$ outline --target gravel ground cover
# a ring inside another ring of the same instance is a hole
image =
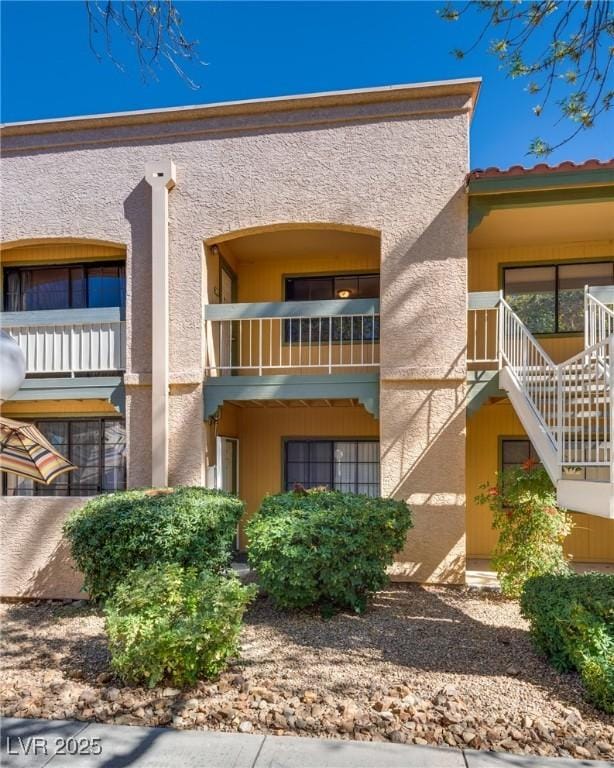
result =
[[[204,682],[190,689],[124,687],[110,670],[101,612],[85,604],[28,603],[1,605],[3,644],[0,689],[5,715],[24,717],[75,718],[102,722],[297,735],[330,738],[457,746],[532,754],[614,760],[614,719],[586,704],[577,674],[558,674],[534,651],[517,605],[495,594],[466,589],[398,585],[377,593],[364,617],[344,613],[324,622],[316,613],[283,614],[274,610],[267,599],[259,598],[246,615],[240,659],[216,681]]]

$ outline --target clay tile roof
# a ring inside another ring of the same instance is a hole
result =
[[[485,169],[474,169],[469,175],[469,180],[474,180],[488,178],[508,178],[516,176],[521,176],[555,174],[561,172],[594,170],[595,169],[614,169],[614,158],[609,160],[603,161],[596,159],[590,159],[578,164],[570,161],[565,161],[553,166],[544,163],[540,163],[530,168],[526,168],[520,165],[516,165],[512,166],[507,169],[501,169],[497,167],[489,167]]]

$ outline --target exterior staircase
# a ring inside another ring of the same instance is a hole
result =
[[[499,385],[507,394],[543,465],[556,487],[558,502],[567,509],[614,519],[613,408],[614,390],[611,385],[614,374],[614,312],[598,298],[599,289],[586,288],[585,293],[585,327],[584,350],[564,362],[555,364],[501,294],[488,311],[496,310],[496,364],[499,370]]]

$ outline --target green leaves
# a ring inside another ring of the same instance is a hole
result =
[[[530,94],[541,93],[540,104],[532,109],[535,115],[557,112],[571,122],[568,132],[553,145],[541,140],[532,141],[528,153],[540,157],[546,156],[572,139],[581,131],[591,128],[599,117],[612,107],[610,76],[612,71],[614,19],[610,2],[556,2],[552,0],[534,0],[530,3],[514,0],[475,0],[460,6],[448,4],[438,14],[443,20],[457,22],[461,17],[476,16],[482,19],[467,45],[456,48],[452,53],[458,60],[483,47],[499,61],[501,69],[511,78],[531,77],[532,82],[527,90]]]
[[[164,679],[178,686],[195,683],[199,679],[216,676],[224,669],[229,658],[237,653],[237,642],[245,609],[255,595],[255,586],[245,587],[232,575],[218,574],[169,563],[134,570],[117,588],[113,596],[105,605],[106,624],[113,667],[126,682],[146,684],[152,688]]]
[[[537,647],[546,654],[556,668],[563,671],[573,669],[579,671],[590,699],[594,704],[609,713],[614,713],[614,574],[587,573],[583,574],[550,575],[533,578],[525,583],[521,599],[521,612],[530,622],[531,634]]]
[[[572,523],[569,514],[557,506],[555,490],[545,470],[529,461],[522,467],[508,470],[501,476],[499,487],[483,485],[484,492],[476,497],[476,503],[488,505],[493,513],[493,528],[500,533],[492,560],[493,566],[497,572],[503,593],[510,597],[519,597],[526,580],[534,576],[551,573],[567,573],[569,569],[567,559],[563,551],[563,540],[571,533]]]
[[[411,525],[411,513],[405,502],[388,499],[375,499],[355,494],[315,489],[304,493],[285,493],[267,497],[258,512],[247,526],[249,563],[258,571],[260,583],[280,609],[300,609],[318,605],[326,618],[341,608],[349,607],[358,613],[365,611],[367,595],[386,584],[386,566],[392,563],[394,553],[404,546],[406,534]]]
[[[151,491],[133,490],[98,496],[70,515],[64,527],[64,532],[70,543],[73,558],[85,577],[84,587],[94,599],[105,599],[111,595],[116,585],[134,568],[167,562],[216,571],[223,569],[229,562],[237,524],[243,512],[243,503],[235,497],[220,491],[192,487],[174,489],[170,492],[157,494]]]

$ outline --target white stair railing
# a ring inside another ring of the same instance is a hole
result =
[[[612,444],[612,404],[611,377],[614,360],[614,335],[596,343],[558,366],[558,392],[560,427],[559,450],[561,467],[610,466],[613,457]]]
[[[524,398],[537,422],[536,435],[545,435],[556,456],[556,464],[566,477],[587,477],[586,470],[591,467],[596,468],[601,478],[604,466],[608,468],[610,481],[614,481],[614,390],[611,385],[614,374],[614,312],[605,302],[613,289],[603,288],[585,290],[585,349],[562,363],[555,363],[506,301],[501,294],[471,294],[469,304],[468,363],[474,366],[497,362],[497,368],[505,368]],[[493,340],[493,310],[496,310],[496,344]]]
[[[506,364],[522,389],[536,416],[556,450],[558,449],[558,430],[559,416],[556,404],[559,380],[558,367],[544,350],[507,302],[501,297],[499,301],[499,345],[502,362]]]
[[[591,288],[586,285],[584,293],[585,323],[585,347],[589,347],[604,339],[614,334],[614,312],[602,301],[594,294],[595,288]]]

